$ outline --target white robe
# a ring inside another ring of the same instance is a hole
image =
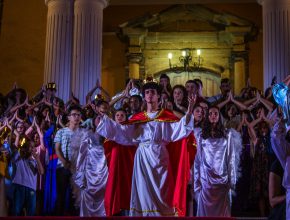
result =
[[[72,138],[72,160],[71,160],[73,169],[72,172],[73,173],[72,177],[74,189],[74,195],[76,200],[76,204],[80,209],[80,216],[85,217],[106,216],[104,201],[105,192],[108,176],[108,169],[103,146],[100,142],[100,136],[96,134],[89,130],[79,129]]]
[[[285,137],[286,135],[286,129],[284,124],[281,121],[276,123],[271,133],[271,141],[272,147],[284,170],[283,180],[282,184],[286,190],[286,220],[290,220],[290,143],[286,141]]]
[[[130,207],[130,216],[173,216],[177,214],[172,204],[173,189],[169,186],[172,186],[174,180],[168,171],[169,161],[169,157],[166,145],[170,142],[179,140],[188,136],[193,130],[192,116],[190,122],[186,125],[185,116],[178,122],[173,123],[156,121],[151,121],[144,123],[129,125],[121,125],[108,118],[107,116],[104,116],[98,126],[96,130],[99,134],[122,145],[133,145],[138,146],[135,156],[134,161]],[[149,118],[155,118],[157,114],[150,114]]]
[[[201,129],[197,135],[196,133],[197,145],[197,153],[194,164],[194,190],[197,203],[197,216],[231,216],[230,207],[231,196],[230,195],[230,189],[234,190],[236,182],[237,182],[238,174],[239,159],[242,148],[242,144],[240,134],[233,129],[230,129],[227,134],[227,138],[213,138],[203,139],[201,136]]]

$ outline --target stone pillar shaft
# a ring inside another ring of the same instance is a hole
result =
[[[72,0],[45,0],[48,8],[47,22],[46,45],[45,61],[44,74],[44,83],[55,82],[57,86],[57,95],[65,101],[69,100],[69,94],[71,89],[70,85],[71,73],[71,69],[72,39],[73,17],[73,7]]]
[[[263,7],[263,42],[264,58],[264,89],[270,86],[272,78],[276,75],[277,77],[277,82],[281,82],[290,72],[290,0],[262,0],[261,3]]]
[[[81,103],[84,104],[86,95],[91,88],[93,88],[97,80],[97,79],[101,80],[101,69],[102,61],[101,63],[102,51],[102,32],[103,14],[103,10],[107,5],[107,0],[75,0],[74,7],[74,24],[73,63],[72,86],[72,90],[75,96],[79,98]]]
[[[138,79],[140,78],[139,69],[139,64],[137,63],[129,63],[129,78]]]
[[[234,91],[236,95],[241,93],[242,88],[244,88],[246,84],[245,79],[245,63],[243,59],[239,59],[241,60],[237,60],[234,64],[234,70],[235,68],[234,75]]]

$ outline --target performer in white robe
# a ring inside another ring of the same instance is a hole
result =
[[[271,135],[271,139],[272,147],[284,170],[283,182],[282,183],[286,191],[286,220],[290,220],[290,104],[289,106],[290,98],[290,87],[289,89],[290,81],[290,75],[288,75],[283,81],[282,83],[274,85],[272,90],[273,96],[277,104],[282,107],[283,111],[283,120],[278,121],[275,125],[272,131]]]
[[[218,123],[222,126],[220,117],[219,116],[219,110],[216,106],[209,109],[209,115],[205,122],[209,131],[210,135],[205,138],[204,129],[199,131],[196,135],[197,145],[197,153],[194,164],[194,192],[197,203],[197,216],[231,216],[230,208],[231,194],[231,190],[234,190],[238,175],[239,158],[242,147],[242,141],[239,133],[233,129],[225,131],[223,127],[216,126],[213,131],[210,124],[214,123]],[[220,128],[223,133],[217,134],[218,133],[213,134],[212,132],[217,132]],[[215,119],[211,119],[213,114],[216,114]]]
[[[74,194],[76,197],[76,202],[80,209],[80,217],[106,216],[104,204],[104,198],[106,186],[108,175],[108,169],[105,155],[103,146],[100,140],[102,138],[98,135],[90,130],[80,129],[79,130],[72,139],[72,167],[74,167],[72,179],[76,187],[74,187]]]
[[[282,121],[278,121],[275,125],[271,133],[271,139],[272,147],[284,170],[283,180],[282,184],[286,190],[286,220],[290,220],[290,145],[289,141],[286,140],[286,130],[285,125]]]
[[[169,157],[166,145],[170,142],[176,141],[186,137],[193,131],[193,120],[191,116],[194,99],[190,101],[187,114],[178,122],[171,123],[154,120],[158,114],[157,108],[158,104],[159,90],[157,83],[146,83],[143,88],[143,94],[147,103],[147,112],[148,122],[128,125],[120,125],[109,118],[105,115],[95,124],[98,124],[96,131],[101,135],[122,145],[133,145],[138,146],[135,156],[134,161],[131,196],[130,207],[130,216],[173,216],[177,214],[173,207],[172,202],[173,188],[173,179],[169,171]]]

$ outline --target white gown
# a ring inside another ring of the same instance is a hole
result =
[[[75,133],[72,139],[72,160],[71,160],[73,169],[72,172],[73,173],[72,177],[74,189],[74,195],[76,198],[76,204],[80,209],[80,216],[85,217],[106,216],[104,204],[104,200],[106,185],[108,177],[108,169],[103,146],[100,142],[100,136],[92,131],[83,129],[79,129],[79,131]]]
[[[230,202],[231,198],[230,191],[234,190],[238,175],[238,169],[242,147],[241,137],[239,133],[233,129],[229,129],[227,133],[227,138],[209,138],[205,140],[201,136],[201,130],[199,130],[199,134],[195,134],[197,141],[197,153],[194,164],[194,190],[197,203],[197,216],[231,216],[230,207]]]
[[[172,202],[173,191],[172,186],[174,181],[168,169],[169,163],[169,157],[166,145],[170,142],[179,140],[188,136],[193,130],[192,116],[190,121],[186,126],[185,117],[184,117],[178,122],[171,123],[167,122],[151,121],[144,123],[129,125],[122,125],[118,124],[104,115],[96,130],[99,134],[122,145],[133,145],[138,146],[135,156],[134,161],[130,207],[130,216],[173,216],[177,214],[173,207]],[[151,118],[155,118],[157,113],[147,115]]]
[[[277,122],[274,127],[271,133],[271,141],[273,149],[276,155],[280,162],[280,163],[284,170],[283,180],[282,184],[286,190],[286,220],[290,220],[290,143],[286,141],[285,137],[286,135],[286,130],[285,125],[281,122]]]

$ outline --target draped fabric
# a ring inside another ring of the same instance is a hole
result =
[[[198,147],[197,154],[194,164],[194,189],[198,205],[197,208],[197,216],[231,216],[230,209],[231,191],[234,190],[239,176],[239,168],[240,156],[242,148],[242,143],[240,134],[233,129],[229,129],[226,138],[213,138],[203,139],[201,136],[201,131],[197,136],[197,143]]]
[[[284,170],[283,180],[282,185],[285,187],[286,191],[286,220],[290,219],[290,143],[286,141],[285,137],[286,135],[286,129],[284,124],[280,121],[275,124],[275,125],[272,131],[271,136],[271,141],[273,149],[280,163]]]
[[[56,171],[58,158],[55,152],[52,135],[54,134],[54,132],[55,128],[53,124],[44,134],[44,144],[48,151],[49,155],[49,162],[46,168],[45,182],[44,191],[44,205],[43,210],[44,214],[48,215],[52,215],[54,213],[57,195],[56,187]]]
[[[113,141],[106,140],[104,144],[105,153],[107,160],[109,172],[108,180],[105,195],[105,207],[107,216],[117,215],[121,210],[130,210],[130,203],[131,191],[132,177],[134,158],[136,150],[136,147],[132,146],[124,146],[117,143]]]
[[[75,195],[77,204],[80,208],[80,216],[106,216],[104,202],[105,191],[108,177],[108,169],[103,147],[100,141],[100,136],[96,134],[89,130],[79,129],[72,138],[71,146],[72,154],[72,171],[73,175],[72,178],[74,182],[74,195]]]
[[[126,125],[121,125],[111,120],[105,115],[97,128],[97,132],[101,135],[118,143],[123,145],[130,146],[134,145],[138,147],[135,154],[133,170],[131,195],[130,204],[130,216],[162,216],[185,215],[186,211],[186,189],[190,173],[190,162],[193,161],[195,150],[193,143],[195,140],[192,131],[193,122],[191,117],[191,122],[185,125],[185,117],[179,121],[175,115],[169,111],[162,110],[158,113],[149,115],[145,112],[134,115]],[[185,138],[191,134],[191,138]]]

